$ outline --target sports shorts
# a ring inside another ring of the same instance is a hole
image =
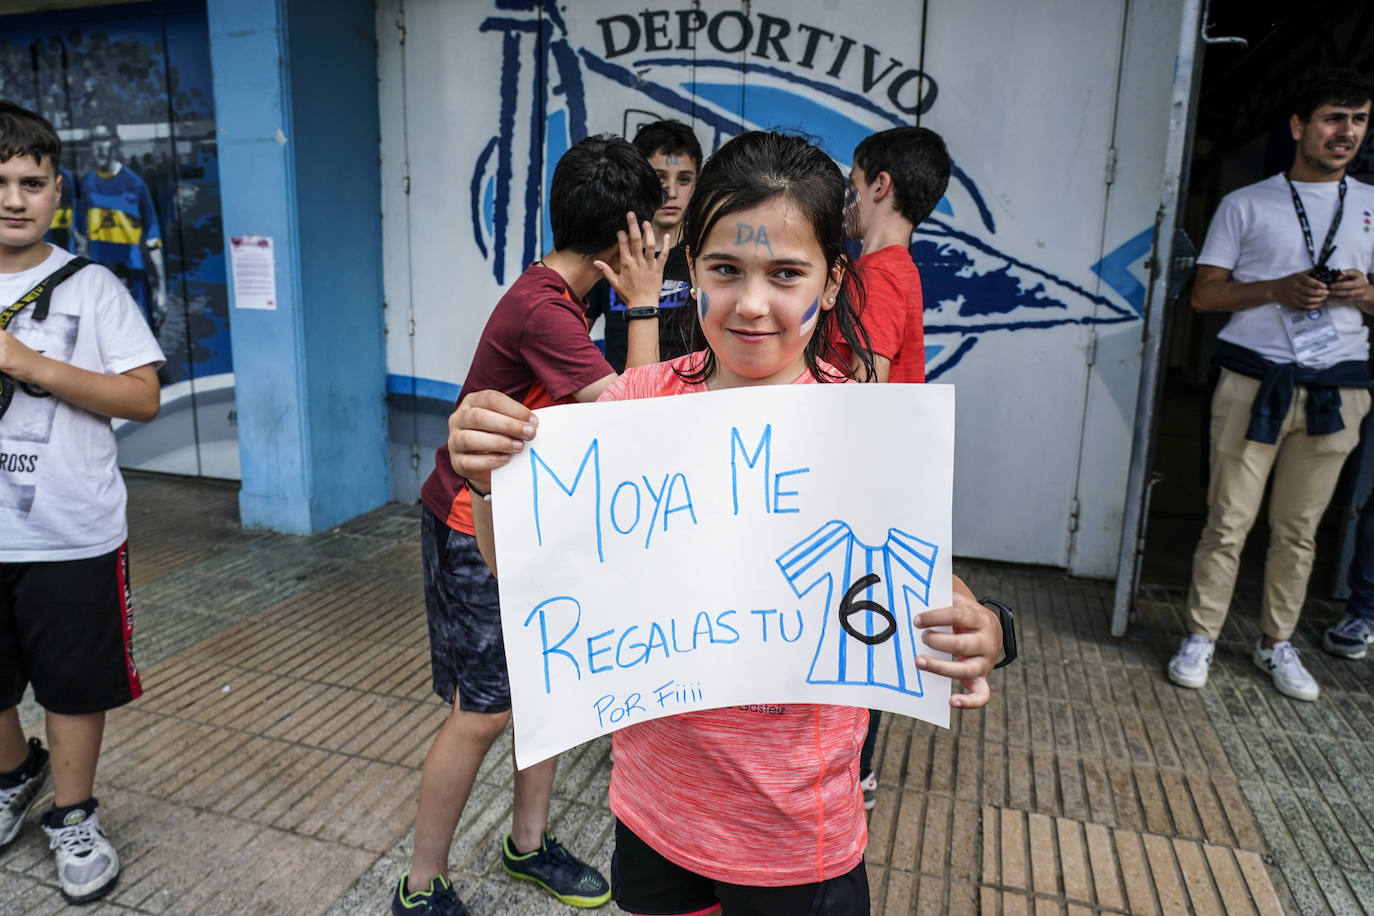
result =
[[[747,886],[715,881],[690,871],[666,859],[617,819],[615,825],[615,845],[611,866],[612,895],[619,907],[634,916],[708,916],[719,906],[721,916],[870,916],[870,896],[866,869],[863,860],[848,873],[817,883],[776,887]]]
[[[37,702],[48,711],[72,716],[114,709],[142,695],[139,671],[132,654],[133,618],[129,585],[127,543],[102,556],[78,560],[0,563],[0,710],[18,705],[27,685],[32,684]]]
[[[432,682],[435,693],[447,703],[453,703],[456,690],[459,709],[467,712],[500,713],[511,709],[510,687],[502,634],[497,582],[481,556],[474,536],[453,530],[426,507],[421,516],[421,538],[424,587],[431,654]]]

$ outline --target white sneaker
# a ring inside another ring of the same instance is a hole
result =
[[[30,756],[26,762],[29,766],[30,773],[22,778],[0,777],[0,852],[8,847],[16,838],[29,812],[50,786],[50,770],[49,755],[36,737],[29,740]]]
[[[1183,641],[1168,665],[1168,675],[1171,681],[1180,686],[1196,689],[1203,687],[1207,682],[1210,665],[1214,656],[1215,642],[1197,634],[1189,634]]]
[[[118,877],[120,866],[118,855],[100,828],[94,802],[89,813],[79,808],[69,811],[58,826],[51,826],[47,814],[43,820],[43,827],[50,839],[50,847],[55,853],[57,871],[62,895],[70,903],[82,903],[97,899],[112,889]]]
[[[1264,649],[1262,640],[1256,643],[1252,661],[1272,676],[1275,687],[1280,692],[1292,698],[1307,701],[1315,701],[1319,695],[1319,685],[1299,660],[1297,650],[1287,641],[1278,642],[1270,649]]]
[[[876,805],[878,784],[875,772],[870,772],[866,778],[861,779],[860,784],[863,794],[865,811],[871,811]]]

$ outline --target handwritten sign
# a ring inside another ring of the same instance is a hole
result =
[[[954,421],[954,390],[947,385],[776,385],[606,404],[556,406],[539,411],[539,435],[519,457],[493,475],[493,504],[505,646],[511,681],[517,763],[525,767],[601,734],[662,716],[726,706],[828,703],[890,710],[948,727],[950,681],[917,669],[917,654],[936,654],[922,643],[911,615],[952,603],[950,559]]]

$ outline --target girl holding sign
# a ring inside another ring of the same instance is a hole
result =
[[[865,867],[866,819],[857,766],[869,714],[858,708],[805,703],[698,711],[646,721],[615,731],[610,806],[617,819],[612,891],[621,908],[634,914],[810,914],[848,916],[870,912]],[[860,292],[843,246],[844,178],[826,154],[799,138],[757,131],[734,138],[705,163],[685,218],[683,233],[706,350],[666,362],[627,371],[602,394],[602,400],[642,398],[755,385],[852,382],[827,359],[835,338],[871,361],[856,317]],[[925,631],[924,642],[955,659],[919,656],[921,669],[961,680],[969,692],[950,696],[953,708],[981,707],[990,699],[986,677],[1001,650],[1001,624],[956,577],[953,607],[925,611],[913,621],[918,628],[951,627],[952,633]],[[496,391],[480,391],[466,397],[450,419],[449,448],[453,466],[479,496],[490,491],[490,474],[534,437],[537,419],[526,407]],[[481,552],[495,568],[490,504],[473,499]]]

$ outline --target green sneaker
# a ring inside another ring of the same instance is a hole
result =
[[[468,916],[468,911],[453,889],[449,881],[441,874],[432,878],[428,888],[424,891],[406,892],[409,871],[401,876],[391,903],[391,913],[395,916]]]
[[[587,908],[602,906],[609,901],[611,894],[609,883],[596,869],[576,858],[551,835],[545,832],[541,848],[519,856],[514,851],[509,833],[503,840],[503,864],[506,871],[513,877],[534,882],[545,889],[560,901],[571,906]]]

